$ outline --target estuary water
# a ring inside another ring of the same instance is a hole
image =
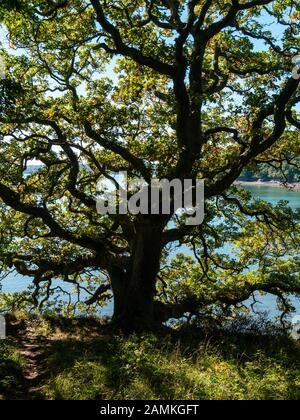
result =
[[[288,201],[291,208],[295,210],[300,208],[300,192],[291,191],[284,188],[263,185],[261,186],[249,186],[243,187],[251,192],[253,197],[257,197],[273,204],[275,204],[282,200]],[[5,293],[21,292],[27,289],[31,282],[29,278],[11,274],[6,279],[2,281],[2,287],[1,291]],[[260,312],[269,312],[270,317],[274,318],[279,314],[276,308],[276,298],[270,295],[257,296],[259,302],[255,306],[255,311]],[[112,312],[112,304],[109,305],[102,309],[101,314],[104,316],[110,316]],[[300,299],[292,298],[293,303],[296,308],[296,314],[300,315]],[[59,285],[59,281],[53,283],[53,286]]]

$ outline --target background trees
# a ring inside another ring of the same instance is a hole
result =
[[[204,311],[228,310],[242,302],[258,290],[275,294],[286,312],[289,308],[286,294],[299,292],[299,229],[296,215],[281,202],[275,209],[261,201],[253,201],[248,193],[234,187],[233,183],[247,166],[279,161],[295,161],[299,153],[299,123],[297,116],[300,81],[292,77],[292,57],[297,54],[299,42],[299,4],[291,0],[285,1],[264,0],[219,2],[205,1],[131,1],[20,1],[2,5],[1,16],[17,55],[2,50],[8,66],[6,78],[1,81],[0,123],[1,127],[0,195],[1,201],[1,259],[4,270],[13,267],[21,274],[31,276],[34,284],[33,302],[41,307],[53,291],[53,278],[87,289],[91,296],[87,303],[93,305],[113,292],[115,307],[114,322],[126,328],[143,328],[185,314],[199,316]],[[127,170],[130,177],[139,176],[148,182],[154,178],[204,178],[206,185],[206,219],[201,227],[186,227],[182,216],[99,216],[96,211],[97,185],[102,176],[109,179],[119,170]],[[190,249],[195,258],[179,255],[171,264],[169,258],[171,246],[179,243]],[[33,159],[44,165],[36,172],[25,178],[24,171]],[[227,243],[234,245],[235,255],[219,251]]]

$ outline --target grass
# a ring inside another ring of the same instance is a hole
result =
[[[15,346],[10,340],[0,340],[0,396],[4,394],[9,395],[15,394],[16,390],[22,386],[23,378],[23,373],[24,361],[20,355],[19,355]]]
[[[112,335],[95,320],[51,320],[35,322],[35,330],[39,336],[44,335],[47,339],[47,345],[43,347],[42,361],[44,374],[42,386],[43,398],[53,400],[119,400],[153,399],[166,400],[180,399],[215,400],[300,400],[300,345],[287,337],[252,334],[239,334],[220,333],[206,337],[191,331],[180,334],[180,340],[177,334],[161,336],[146,335],[142,337],[136,336],[127,337]],[[18,359],[8,350],[8,356],[17,363],[11,371],[18,373]],[[15,376],[8,369],[7,378]]]
[[[123,399],[156,399],[171,400],[176,399],[245,400],[283,400],[300,399],[300,379],[299,348],[297,357],[286,349],[273,356],[269,356],[261,348],[253,355],[228,353],[213,345],[197,350],[193,348],[189,349],[179,343],[175,346],[168,340],[162,342],[153,337],[145,337],[141,339],[132,336],[130,339],[116,338],[95,340],[80,349],[77,342],[60,343],[50,358],[49,367],[58,368],[53,378],[47,383],[46,392],[48,398],[68,400]],[[73,355],[66,358],[67,353]]]

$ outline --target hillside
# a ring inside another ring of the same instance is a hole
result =
[[[300,345],[286,337],[255,333],[241,334],[206,334],[191,330],[181,331],[180,340],[178,333],[165,333],[157,337],[150,335],[141,337],[114,335],[100,321],[91,319],[39,319],[20,315],[9,319],[9,336],[7,341],[0,343],[1,363],[0,395],[2,399],[109,400],[126,399],[130,400],[149,399],[170,400],[174,399],[219,400],[296,400],[300,398]]]

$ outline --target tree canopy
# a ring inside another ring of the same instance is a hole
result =
[[[53,285],[53,280],[60,279],[62,294],[64,282],[86,291],[91,296],[84,304],[93,307],[114,295],[114,322],[126,328],[144,327],[186,315],[200,320],[203,314],[231,311],[258,291],[277,295],[284,314],[290,310],[289,293],[300,295],[299,258],[299,216],[282,201],[275,208],[233,185],[245,169],[278,163],[299,165],[299,122],[300,79],[293,75],[293,57],[299,53],[300,3],[292,0],[230,0],[221,2],[209,0],[51,0],[1,1],[0,14],[11,48],[1,47],[1,55],[6,61],[7,71],[0,83],[0,204],[1,260],[3,272],[13,269],[33,279],[32,302],[41,308],[57,287]],[[205,179],[205,222],[200,226],[186,226],[182,215],[98,215],[96,209],[99,179],[111,179],[118,171],[127,171],[130,178],[141,177],[148,183],[153,179]],[[41,162],[41,168],[26,177],[24,173],[31,161]],[[233,248],[230,254],[223,250],[228,244]],[[187,252],[183,253],[178,245],[184,246]]]

